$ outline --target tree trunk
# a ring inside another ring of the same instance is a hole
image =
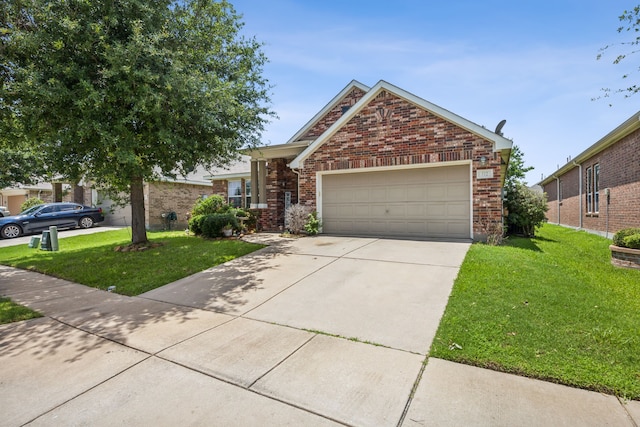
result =
[[[145,221],[144,191],[143,184],[143,179],[140,177],[133,177],[130,186],[131,215],[132,227],[132,244],[146,243],[148,241],[146,232]]]

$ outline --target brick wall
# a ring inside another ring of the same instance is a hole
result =
[[[597,154],[582,162],[582,212],[580,212],[579,187],[579,167],[574,168],[560,177],[563,184],[563,199],[560,208],[560,221],[558,221],[558,207],[556,191],[556,180],[552,181],[543,187],[548,196],[548,208],[547,217],[550,222],[576,227],[580,227],[580,214],[583,221],[583,228],[596,231],[614,233],[623,228],[640,226],[640,129]],[[587,168],[592,167],[598,163],[600,167],[600,202],[599,213],[587,213],[586,190]],[[607,211],[607,198],[604,193],[605,187],[610,189],[610,203]]]
[[[172,212],[176,212],[178,220],[172,223],[172,229],[185,229],[187,225],[186,213],[191,210],[196,200],[204,195],[212,195],[212,187],[206,186],[180,183],[158,182],[145,183],[146,204],[145,209],[147,228],[151,230],[160,230],[166,228],[166,223],[162,217],[162,213]]]
[[[500,174],[500,159],[498,153],[493,153],[493,144],[479,136],[457,126],[396,96],[383,91],[304,162],[300,177],[300,202],[312,208],[316,209],[316,172],[387,166],[397,166],[431,163],[445,164],[449,162],[465,160],[472,161],[473,169],[473,231],[480,239],[488,222],[502,221],[502,209]],[[492,179],[475,180],[477,168],[494,170]],[[484,156],[488,163],[481,167],[476,160]]]
[[[344,109],[352,106],[364,96],[365,92],[357,88],[353,88],[340,102],[329,111],[307,132],[298,140],[304,140],[315,139],[321,135],[342,116]]]
[[[291,203],[294,204],[298,202],[297,185],[297,176],[287,165],[290,160],[284,159],[270,159],[267,165],[266,190],[266,201],[269,209],[259,209],[260,212],[258,224],[260,229],[266,231],[284,231],[285,202],[285,192],[291,192]]]

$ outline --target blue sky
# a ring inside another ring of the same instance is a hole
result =
[[[264,43],[264,51],[270,62],[265,67],[265,76],[272,85],[272,108],[279,117],[267,126],[262,139],[266,145],[284,143],[353,79],[370,86],[384,80],[491,130],[503,119],[507,120],[503,133],[523,150],[526,164],[536,168],[527,175],[528,184],[534,184],[566,163],[569,156],[575,156],[604,136],[640,109],[640,95],[625,99],[622,95],[594,101],[603,87],[618,88],[625,86],[622,75],[638,66],[638,58],[632,56],[619,65],[611,64],[617,53],[626,51],[616,46],[600,60],[595,60],[601,47],[629,39],[617,32],[620,13],[635,6],[638,2],[614,0],[497,1],[459,0],[442,1],[422,0],[365,1],[355,0],[230,0],[245,22],[244,33]],[[640,73],[635,73],[635,81],[640,80]]]

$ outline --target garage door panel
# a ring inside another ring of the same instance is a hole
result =
[[[364,235],[420,237],[443,237],[470,238],[470,204],[469,165],[456,166],[323,175],[322,201],[323,230],[328,233]]]
[[[445,205],[446,209],[446,215],[453,217],[459,217],[468,218],[469,212],[469,207],[468,203],[457,202],[459,203],[449,203]]]
[[[469,201],[469,193],[470,191],[468,183],[458,183],[456,184],[452,184],[447,187],[447,198],[451,200],[451,199],[464,200]]]

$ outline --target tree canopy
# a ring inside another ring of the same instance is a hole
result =
[[[43,156],[48,168],[72,180],[84,178],[100,183],[112,190],[129,192],[132,211],[132,243],[146,242],[144,218],[143,181],[190,173],[196,166],[215,167],[236,159],[241,148],[256,145],[264,125],[272,114],[269,109],[268,83],[261,75],[266,58],[258,41],[241,35],[242,19],[228,2],[208,0],[120,0],[102,1],[70,0],[54,2],[43,0],[12,0],[3,7],[2,50],[7,62],[3,63],[0,96],[2,117],[13,117],[25,137]]]
[[[640,52],[640,38],[640,4],[632,9],[624,11],[619,17],[621,24],[616,31],[622,34],[629,33],[631,35],[627,41],[618,44],[618,46],[629,49],[624,53],[617,54],[612,64],[619,64],[630,56]],[[625,98],[640,92],[640,85],[631,81],[624,87],[612,91],[610,88],[603,88],[604,97],[609,97],[611,93],[624,93]],[[611,49],[614,45],[607,45],[600,49],[600,52],[597,57],[598,60],[602,59],[606,51]],[[625,80],[630,78],[630,73],[626,73],[621,76]],[[640,71],[640,66],[633,67],[634,72]]]

